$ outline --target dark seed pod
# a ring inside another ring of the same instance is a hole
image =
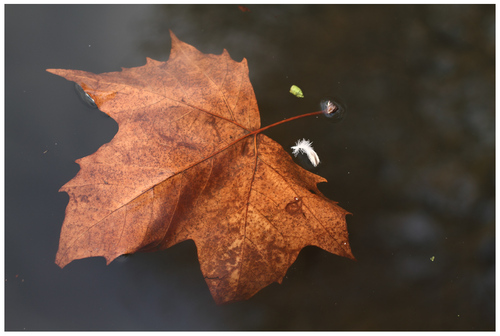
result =
[[[85,92],[81,86],[75,83],[75,90],[81,99],[90,107],[94,109],[97,109],[97,106],[93,98]]]
[[[325,116],[327,116],[333,122],[337,122],[341,121],[344,117],[346,109],[344,105],[335,100],[329,98],[322,100],[320,103],[321,108]]]

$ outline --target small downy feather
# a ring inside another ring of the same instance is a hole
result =
[[[320,163],[320,160],[317,154],[314,150],[312,146],[312,142],[308,140],[304,139],[297,141],[295,146],[292,146],[292,155],[293,153],[295,157],[296,156],[300,153],[302,153],[306,154],[312,165],[315,167]]]

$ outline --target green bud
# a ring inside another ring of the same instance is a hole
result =
[[[291,93],[297,97],[300,98],[304,98],[303,92],[302,91],[298,86],[294,85],[292,85],[290,89],[290,93]]]

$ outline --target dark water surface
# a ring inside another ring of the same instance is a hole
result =
[[[5,236],[5,326],[7,330],[491,330],[495,328],[495,108],[495,7],[491,5],[343,5],[308,6],[302,5],[249,5],[250,12],[242,12],[236,5],[112,6],[6,5],[5,55],[6,207]],[[111,118],[86,106],[77,96],[72,83],[44,71],[48,68],[78,69],[98,73],[145,65],[146,56],[165,62],[170,52],[169,28],[184,41],[207,53],[220,54],[225,47],[234,60],[247,59],[264,126],[298,114],[316,111],[323,97],[335,95],[347,104],[347,115],[341,123],[331,124],[322,119],[311,118],[285,124],[265,132],[288,150],[299,137],[312,140],[322,162],[314,171],[328,180],[319,187],[326,195],[354,214],[347,219],[355,262],[309,246],[302,251],[281,285],[271,284],[248,301],[216,307],[200,272],[194,242],[185,242],[165,251],[121,257],[106,267],[103,257],[74,261],[62,270],[54,262],[68,195],[57,190],[79,171],[75,159],[91,154],[113,137],[119,127]],[[302,89],[306,98],[300,99],[287,92],[293,83]]]

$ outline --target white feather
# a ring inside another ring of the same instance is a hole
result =
[[[300,153],[306,154],[312,165],[315,167],[320,163],[320,160],[317,154],[314,150],[312,146],[312,142],[308,140],[304,139],[297,141],[295,146],[292,146],[292,155],[293,153],[295,157],[296,156]]]

